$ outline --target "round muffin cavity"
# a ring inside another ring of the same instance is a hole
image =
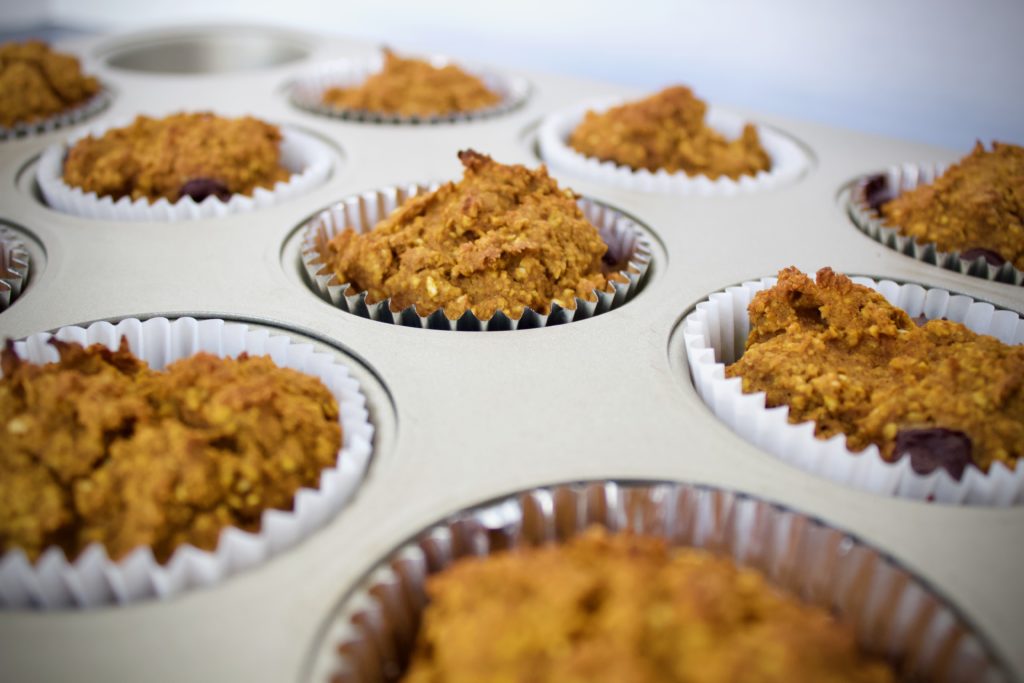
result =
[[[482,680],[679,682],[697,680],[841,680],[879,683],[896,680],[891,668],[882,660],[859,651],[851,628],[842,626],[823,609],[801,603],[771,586],[762,574],[698,548],[670,549],[664,539],[626,533],[612,534],[597,525],[561,545],[529,548],[461,559],[426,582],[428,601],[408,671],[400,680],[409,683]]]
[[[607,261],[608,248],[597,229],[585,218],[572,191],[561,189],[542,166],[534,171],[519,165],[504,165],[474,151],[465,151],[458,155],[465,168],[462,181],[445,183],[436,191],[412,197],[365,234],[348,227],[320,245],[319,260],[339,281],[368,294],[368,301],[390,299],[393,311],[413,306],[422,317],[441,309],[448,319],[457,319],[468,311],[483,321],[500,312],[517,319],[528,309],[546,315],[554,303],[569,310],[576,307],[576,297],[593,302],[595,290],[611,292],[613,283],[629,282],[620,272],[629,264]]]
[[[231,527],[257,532],[264,509],[291,510],[294,494],[302,487],[316,487],[322,470],[335,464],[342,440],[337,401],[318,378],[277,366],[267,357],[220,358],[203,352],[173,363],[159,373],[131,354],[123,337],[119,350],[50,340],[60,353],[60,362],[39,365],[20,360],[10,341],[2,356],[4,378],[0,378],[0,419],[5,437],[0,440],[0,507],[0,551],[20,549],[33,561],[48,547],[60,547],[71,560],[94,541],[103,545],[112,559],[119,559],[141,545],[150,547],[159,562],[165,562],[183,543],[212,551],[223,529]]]
[[[493,91],[477,76],[470,74],[453,64],[435,65],[425,60],[401,57],[390,50],[384,50],[382,68],[369,76],[360,84],[347,87],[333,86],[324,90],[321,97],[322,104],[335,108],[405,116],[439,116],[471,112],[495,106],[502,100],[501,94]]]
[[[997,268],[1007,261],[1019,270],[1024,270],[1024,147],[996,142],[989,151],[979,142],[970,153],[932,182],[901,193],[875,206],[887,224],[898,228],[900,232],[922,243],[935,243],[941,251],[958,251],[962,259],[971,260],[980,256]]]
[[[955,609],[888,556],[824,522],[746,495],[684,483],[588,481],[522,491],[451,515],[428,527],[381,559],[325,622],[304,680],[343,683],[503,680],[531,681],[940,680],[1002,679],[1003,667]]]
[[[128,126],[108,130],[98,137],[88,136],[76,142],[68,152],[63,167],[63,179],[70,186],[101,197],[143,199],[153,202],[163,198],[172,203],[188,196],[199,202],[212,195],[224,201],[236,194],[251,195],[256,188],[272,188],[276,183],[289,179],[290,173],[281,163],[280,144],[283,136],[277,127],[249,116],[234,119],[220,117],[208,112],[176,114],[159,119],[140,115]]]
[[[820,440],[845,433],[847,446],[856,452],[874,443],[889,462],[909,452],[914,470],[924,475],[942,466],[957,480],[969,464],[987,472],[995,460],[1013,470],[1024,451],[1024,346],[1004,344],[994,337],[976,334],[961,324],[946,320],[916,321],[876,292],[826,268],[818,272],[816,282],[794,268],[781,270],[776,286],[758,293],[749,306],[750,331],[742,357],[726,368],[726,377],[742,377],[744,392],[766,392],[768,408],[786,404],[793,424],[812,420]]]
[[[20,124],[28,124],[61,114],[81,105],[100,92],[101,86],[97,79],[82,73],[79,61],[75,56],[53,51],[43,42],[34,40],[21,43],[11,42],[0,45],[0,127],[12,128]]]
[[[585,156],[616,163],[637,170],[681,172],[691,176],[700,175],[716,178],[724,176],[735,180],[744,175],[753,175],[771,169],[771,159],[760,141],[757,129],[751,124],[745,124],[738,139],[730,140],[705,123],[706,103],[685,86],[672,86],[641,100],[620,105],[599,113],[591,110],[571,133],[568,142],[569,146]]]

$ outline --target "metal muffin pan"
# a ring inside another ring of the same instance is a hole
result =
[[[482,501],[551,482],[591,479],[673,479],[750,493],[836,525],[881,549],[947,597],[981,633],[1018,678],[1024,677],[1024,508],[973,508],[931,505],[861,493],[789,468],[753,447],[712,416],[692,387],[676,324],[710,292],[793,265],[810,272],[828,264],[839,271],[942,287],[1024,313],[1021,288],[972,278],[905,258],[857,231],[836,199],[841,188],[858,175],[907,160],[955,161],[959,152],[742,111],[749,119],[777,127],[799,140],[813,157],[811,172],[790,186],[733,197],[701,198],[632,193],[561,177],[560,182],[638,218],[657,238],[650,275],[636,298],[602,316],[553,328],[491,333],[440,332],[389,325],[343,313],[317,297],[304,283],[295,229],[314,212],[348,195],[384,186],[460,176],[456,152],[469,146],[503,161],[537,165],[532,132],[545,114],[586,99],[643,93],[621,87],[502,68],[531,82],[531,95],[522,108],[479,122],[412,126],[362,124],[318,117],[290,106],[284,85],[312,61],[369,54],[373,44],[302,34],[308,58],[263,69],[167,77],[107,67],[101,58],[138,37],[96,38],[63,45],[97,62],[98,75],[116,89],[107,117],[207,108],[225,114],[251,113],[278,123],[295,124],[335,141],[346,159],[325,184],[298,198],[258,212],[183,223],[104,223],[60,214],[40,204],[29,164],[47,145],[63,140],[69,130],[0,143],[0,218],[32,235],[47,260],[18,301],[0,316],[0,336],[12,337],[100,319],[186,315],[229,318],[267,324],[338,347],[359,360],[380,385],[367,395],[378,435],[370,473],[349,507],[295,549],[211,588],[123,608],[54,612],[0,612],[0,671],[7,680],[212,680],[297,681],[320,627],[340,600],[391,549],[435,520]],[[146,41],[171,42],[195,31],[169,30],[144,34]],[[231,44],[232,28],[206,29],[207,40]],[[282,42],[294,41],[297,34],[280,31]]]

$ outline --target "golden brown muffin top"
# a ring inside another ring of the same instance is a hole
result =
[[[602,113],[588,111],[583,120],[570,134],[569,145],[583,155],[626,166],[636,170],[683,172],[690,176],[703,175],[713,179],[724,176],[734,179],[770,169],[772,161],[760,143],[756,127],[746,124],[740,137],[730,141],[704,123],[707,105],[687,87],[672,86],[644,99],[614,107]]]
[[[936,243],[941,251],[988,250],[1024,271],[1024,147],[994,142],[990,152],[979,141],[970,154],[952,166],[933,182],[903,193],[882,205],[881,212],[886,222],[921,243]]]
[[[818,271],[816,283],[793,267],[780,272],[777,286],[756,294],[749,307],[751,330],[743,356],[725,370],[728,377],[742,376],[744,392],[767,391],[767,406],[789,405],[791,423],[814,420],[816,437],[825,439],[844,432],[849,448],[856,451],[875,443],[890,462],[908,450],[914,470],[924,473],[943,466],[957,479],[969,463],[986,472],[994,461],[1000,461],[1012,469],[1024,452],[1024,346],[1004,344],[992,336],[975,334],[960,323],[936,319],[920,324],[872,289],[857,284],[827,268]]]
[[[109,130],[99,137],[88,136],[75,143],[67,154],[63,177],[67,184],[103,197],[157,200],[162,198],[175,202],[187,195],[200,202],[211,194],[225,201],[233,194],[251,195],[257,187],[272,188],[277,182],[287,180],[290,174],[281,164],[280,145],[283,136],[277,127],[252,117],[224,118],[208,112],[180,113],[157,119],[140,115],[128,126]]]
[[[417,115],[422,116],[470,112],[499,104],[501,96],[487,88],[483,81],[452,64],[438,67],[424,60],[400,57],[385,49],[383,69],[369,76],[362,84],[350,88],[330,87],[322,95],[323,103],[333,107],[407,116]]]
[[[320,247],[320,256],[342,282],[369,293],[370,302],[391,298],[393,311],[415,306],[421,316],[442,308],[449,319],[456,319],[469,309],[483,321],[499,310],[517,319],[527,306],[542,314],[549,313],[552,300],[565,308],[575,308],[575,297],[593,300],[593,289],[607,289],[609,277],[602,259],[608,250],[596,228],[586,220],[572,191],[561,189],[542,166],[532,171],[520,165],[504,165],[471,150],[458,153],[465,169],[462,181],[446,183],[436,191],[413,197],[368,232],[360,234],[348,228]]]
[[[761,574],[695,548],[669,550],[663,540],[594,528],[564,544],[463,559],[427,581],[429,599],[405,683],[476,683],[481,681],[681,683],[749,681],[830,682],[847,681],[879,683],[895,680],[887,664],[859,652],[852,631],[836,622],[825,610],[801,603],[771,586]]]
[[[220,358],[203,353],[170,364],[158,373],[129,352],[125,339],[114,353],[100,344],[85,347],[52,339],[61,361],[38,366],[18,359],[10,342],[3,352],[0,385],[0,552],[21,548],[32,561],[50,546],[61,547],[71,561],[92,542],[102,543],[114,561],[140,546],[150,546],[159,562],[168,560],[180,544],[189,543],[207,551],[215,549],[221,531],[228,526],[257,532],[264,509],[289,510],[299,487],[317,487],[321,471],[335,464],[341,441],[337,401],[317,378],[276,365],[267,357]]]
[[[29,41],[22,43],[11,42],[0,45],[0,126],[10,127],[18,123],[32,122],[61,113],[78,105],[99,92],[100,86],[96,78],[82,74],[79,60],[73,56],[53,51],[42,41]]]

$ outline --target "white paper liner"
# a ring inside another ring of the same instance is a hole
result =
[[[109,90],[102,88],[99,92],[87,100],[66,111],[59,114],[32,122],[20,122],[10,127],[0,126],[0,141],[27,137],[33,135],[44,134],[65,127],[71,126],[97,114],[107,108],[112,100],[112,96]]]
[[[28,251],[17,235],[12,231],[0,226],[0,313],[10,306],[21,293],[28,279],[30,266],[30,256]]]
[[[235,193],[225,202],[212,195],[199,202],[187,196],[173,203],[164,198],[153,202],[145,198],[134,200],[126,196],[116,201],[110,196],[99,197],[95,192],[84,192],[81,188],[69,186],[63,179],[63,164],[68,150],[75,142],[89,135],[97,137],[111,129],[130,125],[134,119],[124,119],[111,122],[101,122],[70,137],[67,144],[52,145],[43,152],[37,166],[37,181],[46,203],[58,211],[86,218],[120,221],[160,221],[169,222],[218,217],[272,206],[302,194],[326,181],[335,163],[335,155],[329,146],[315,137],[288,126],[281,126],[281,165],[292,173],[288,180],[278,182],[272,189],[256,188],[250,196]]]
[[[583,155],[567,145],[569,137],[589,110],[601,112],[625,102],[621,99],[590,102],[554,113],[544,119],[538,132],[538,144],[541,157],[555,175],[564,174],[626,190],[700,196],[726,196],[768,189],[794,182],[806,172],[811,161],[798,144],[785,135],[765,126],[756,126],[761,143],[771,159],[771,170],[741,176],[737,181],[724,176],[714,179],[704,175],[690,176],[683,172],[635,170],[627,166]],[[730,139],[739,137],[747,121],[736,113],[709,106],[705,119],[706,124]]]
[[[865,176],[855,182],[848,195],[847,210],[854,224],[863,232],[879,243],[917,260],[962,274],[1014,285],[1024,285],[1024,272],[1008,261],[999,266],[992,265],[985,258],[980,256],[973,260],[962,259],[959,251],[946,252],[940,251],[936,243],[919,243],[912,237],[901,234],[898,228],[888,225],[880,213],[872,208],[866,195],[868,183],[881,176],[894,197],[923,185],[931,184],[949,168],[947,164],[906,163],[889,167],[884,173]]]
[[[328,117],[375,123],[408,124],[430,124],[459,122],[496,116],[518,108],[529,96],[529,84],[525,79],[504,76],[491,71],[459,66],[468,73],[482,80],[487,88],[501,96],[500,102],[495,105],[467,112],[453,112],[435,115],[413,115],[391,114],[355,109],[342,108],[322,103],[323,92],[330,87],[350,88],[360,85],[370,76],[380,71],[385,63],[383,53],[364,59],[344,59],[318,64],[299,76],[292,84],[289,93],[290,100],[293,105],[306,111]],[[436,56],[427,60],[434,66],[439,68],[455,63],[446,57]]]
[[[983,641],[943,599],[891,558],[841,531],[806,516],[742,494],[674,482],[622,483],[601,481],[534,489],[463,512],[427,528],[374,566],[365,579],[343,599],[320,632],[302,679],[311,683],[375,683],[398,680],[412,650],[426,598],[425,580],[462,557],[487,555],[500,550],[562,543],[596,523],[616,532],[626,530],[666,539],[671,546],[702,548],[729,557],[739,565],[759,570],[776,586],[809,603],[831,611],[839,621],[853,627],[860,648],[890,660],[907,678],[937,681],[1007,681],[1010,676]]]
[[[651,260],[651,245],[646,236],[632,219],[611,208],[586,198],[579,199],[579,204],[586,218],[596,227],[616,262],[628,258],[628,267],[618,272],[627,278],[628,283],[612,282],[613,290],[609,292],[594,290],[591,301],[576,297],[574,310],[552,302],[549,314],[545,315],[527,308],[519,319],[512,318],[499,310],[489,320],[480,320],[470,311],[452,321],[440,309],[427,316],[419,315],[414,305],[400,311],[392,310],[390,299],[368,304],[366,291],[358,291],[347,283],[339,283],[336,275],[320,261],[320,245],[349,227],[360,233],[367,232],[404,202],[417,195],[435,191],[442,184],[436,183],[391,187],[352,196],[320,212],[304,224],[301,256],[307,277],[305,282],[321,297],[344,311],[382,322],[437,330],[496,331],[534,328],[566,323],[595,316],[622,305],[639,290]]]
[[[1024,465],[1011,470],[1001,463],[994,463],[987,474],[970,465],[958,482],[943,468],[922,476],[912,469],[909,456],[892,463],[884,460],[875,444],[859,452],[849,451],[842,433],[824,441],[814,436],[814,421],[790,424],[787,405],[767,409],[765,392],[743,394],[741,378],[724,378],[725,367],[741,357],[751,328],[747,308],[756,293],[774,286],[778,279],[770,276],[713,294],[684,319],[683,328],[688,364],[697,391],[715,415],[751,443],[791,465],[842,484],[873,493],[953,504],[1006,506],[1024,502]],[[940,289],[930,289],[914,284],[901,285],[892,281],[855,277],[851,280],[879,291],[892,304],[905,310],[912,317],[923,315],[928,319],[944,318],[962,323],[976,333],[992,335],[1007,344],[1024,344],[1024,323],[1019,314]]]
[[[167,598],[194,588],[209,586],[285,551],[329,521],[350,500],[363,477],[370,458],[374,432],[360,387],[334,355],[318,352],[310,344],[294,343],[287,336],[272,335],[265,329],[249,329],[247,325],[216,319],[207,320],[154,318],[144,321],[126,318],[115,325],[101,320],[86,327],[62,327],[53,335],[41,332],[15,344],[18,355],[38,364],[58,361],[58,353],[47,341],[51,336],[84,344],[101,343],[115,350],[123,336],[128,339],[132,352],[156,369],[203,351],[222,357],[236,357],[243,351],[253,355],[269,355],[275,364],[319,378],[339,402],[343,441],[336,466],[322,471],[318,489],[302,488],[296,493],[292,511],[267,510],[262,513],[260,530],[255,534],[232,527],[222,530],[216,551],[205,551],[188,544],[179,547],[164,566],[158,563],[149,547],[139,547],[119,561],[112,561],[101,544],[91,544],[72,564],[60,548],[49,548],[33,566],[21,549],[5,553],[0,560],[0,606],[22,608],[90,607],[115,603],[124,604],[148,598]]]

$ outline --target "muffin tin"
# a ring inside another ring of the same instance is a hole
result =
[[[60,326],[131,317],[217,317],[261,325],[342,353],[365,391],[375,432],[374,453],[366,478],[348,508],[289,551],[215,586],[123,608],[56,611],[0,611],[0,671],[10,680],[299,680],[311,664],[320,631],[361,577],[404,541],[439,519],[475,504],[537,486],[576,480],[676,480],[738,491],[787,506],[849,533],[894,558],[954,605],[1016,678],[1024,677],[1023,507],[983,508],[920,503],[859,492],[797,470],[758,450],[715,418],[694,390],[685,359],[680,320],[711,293],[795,265],[808,272],[829,264],[838,271],[947,289],[1023,313],[1024,289],[941,269],[903,256],[858,231],[846,214],[841,193],[852,179],[910,159],[950,163],[962,153],[741,111],[749,119],[777,128],[800,142],[812,163],[808,173],[787,186],[726,197],[684,197],[627,191],[565,176],[559,181],[636,219],[653,234],[651,267],[639,293],[624,305],[599,316],[549,328],[498,332],[449,332],[390,325],[344,313],[316,296],[303,281],[300,226],[312,215],[347,196],[382,187],[459,177],[458,150],[472,147],[501,161],[536,165],[536,130],[545,115],[590,99],[641,95],[638,90],[501,68],[530,82],[530,95],[516,110],[480,121],[415,125],[373,124],[323,118],[296,108],[288,101],[288,82],[320,60],[369,56],[376,47],[344,39],[265,29],[219,27],[93,38],[61,46],[79,53],[115,94],[105,118],[203,108],[226,114],[249,114],[302,129],[331,142],[342,159],[326,182],[298,197],[249,213],[175,223],[105,222],[65,215],[42,205],[33,175],[41,151],[71,134],[68,129],[0,143],[1,221],[19,229],[34,261],[26,290],[0,317],[0,336],[19,338]],[[257,35],[264,62],[236,59],[238,33]],[[231,58],[191,60],[197,34],[212,53]],[[159,74],[138,54],[160,45]]]

